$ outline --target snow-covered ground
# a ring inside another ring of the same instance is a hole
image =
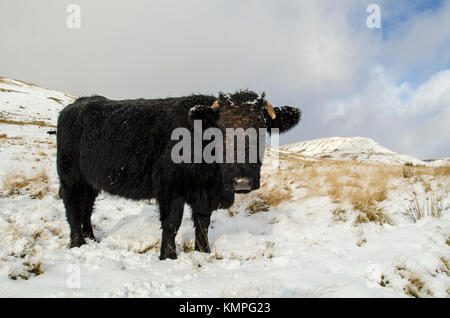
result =
[[[362,163],[332,160],[323,153],[299,152],[314,146],[302,146],[298,149],[269,150],[263,170],[263,185],[261,191],[240,197],[232,209],[215,211],[210,230],[211,255],[192,251],[194,232],[189,208],[185,206],[185,216],[177,238],[178,259],[162,261],[158,259],[161,233],[157,207],[152,201],[135,202],[103,194],[97,200],[93,218],[94,230],[101,243],[90,242],[81,248],[68,249],[69,233],[62,202],[57,198],[58,182],[55,166],[55,137],[45,134],[55,123],[58,109],[72,100],[71,96],[16,81],[15,90],[28,89],[27,98],[36,95],[36,100],[24,101],[17,92],[6,91],[9,80],[2,79],[0,97],[0,160],[0,297],[73,297],[364,297],[448,297],[450,292],[450,193],[450,176],[445,168],[420,168],[382,164],[370,165],[370,157]],[[431,202],[437,202],[441,216],[426,216],[415,221],[408,217],[408,212],[417,202],[424,211],[430,211]],[[344,142],[338,147],[335,139],[330,139],[334,153],[350,151]],[[369,140],[361,140],[362,144],[374,144],[372,154],[390,151]],[[377,172],[385,170],[390,180],[379,180]],[[373,196],[363,207],[361,193]],[[364,151],[355,151],[355,156],[362,158]],[[53,96],[64,102],[56,102],[48,96]],[[42,120],[45,124],[30,123]],[[278,155],[280,164],[274,160]]]

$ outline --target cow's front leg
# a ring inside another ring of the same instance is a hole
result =
[[[193,218],[195,229],[195,250],[206,253],[210,253],[210,248],[208,238],[208,229],[210,224],[210,220],[211,214],[202,214],[193,212]]]
[[[175,242],[175,238],[182,221],[183,212],[184,206],[184,199],[180,197],[172,199],[168,202],[160,202],[160,214],[162,225],[162,237],[160,257],[161,260],[170,259],[175,259],[177,258]]]

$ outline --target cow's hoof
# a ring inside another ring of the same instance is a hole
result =
[[[210,248],[209,246],[200,246],[196,245],[195,247],[195,251],[201,252],[204,253],[211,253]]]
[[[96,242],[97,243],[101,242],[100,241],[96,239],[96,238],[93,233],[85,232],[82,233],[83,238],[87,238]]]
[[[174,260],[178,258],[177,257],[176,253],[172,253],[174,252],[170,253],[161,253],[160,257],[158,258],[161,260],[170,259]]]
[[[87,243],[85,242],[84,238],[78,238],[76,239],[72,239],[70,243],[69,248],[80,247],[85,244]]]

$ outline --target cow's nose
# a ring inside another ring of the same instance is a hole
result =
[[[251,180],[248,178],[235,178],[237,177],[233,178],[233,182],[234,190],[237,191],[250,191],[251,189]]]

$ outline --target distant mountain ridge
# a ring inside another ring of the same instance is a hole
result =
[[[331,137],[299,142],[282,146],[280,148],[281,150],[302,155],[316,158],[338,160],[348,160],[367,163],[372,162],[401,165],[409,163],[415,165],[422,165],[431,166],[449,164],[450,159],[442,159],[427,161],[421,160],[411,156],[396,153],[382,146],[370,138],[360,137]]]

